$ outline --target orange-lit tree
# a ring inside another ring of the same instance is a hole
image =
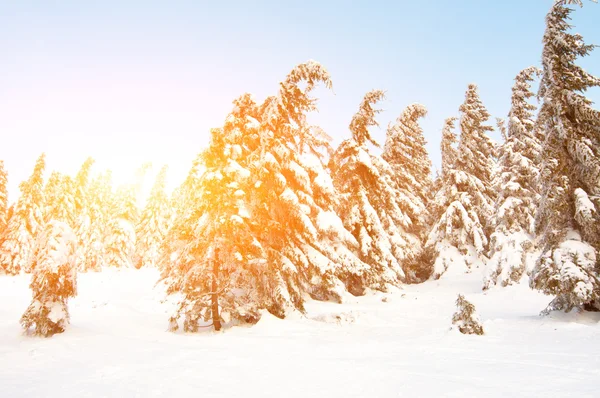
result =
[[[136,238],[134,224],[138,216],[137,201],[134,187],[130,186],[121,186],[117,191],[111,207],[107,224],[105,229],[104,250],[104,256],[103,261],[106,266],[121,268],[133,266],[133,258],[135,251],[135,246]]]
[[[20,184],[21,195],[16,204],[12,215],[9,220],[0,249],[0,267],[5,273],[16,274],[23,270],[29,272],[35,240],[44,222],[43,217],[44,196],[43,187],[43,173],[45,169],[45,157],[43,153],[37,160],[31,177]]]
[[[246,95],[235,101],[236,108],[227,119],[224,129],[212,129],[210,145],[200,156],[203,166],[201,171],[197,160],[185,183],[180,188],[178,197],[187,203],[186,210],[181,208],[165,240],[163,278],[167,281],[168,293],[180,293],[183,297],[175,314],[171,317],[170,330],[179,329],[178,319],[183,318],[183,330],[190,332],[196,332],[203,322],[208,322],[214,318],[220,321],[221,314],[213,314],[212,298],[219,293],[222,314],[248,322],[256,322],[260,316],[260,310],[265,299],[262,278],[265,255],[260,243],[253,237],[252,222],[248,208],[248,192],[252,189],[249,170],[245,167],[250,149],[247,144],[256,139],[258,122],[250,115],[258,110],[255,103]],[[217,286],[219,291],[213,290],[213,280]],[[216,264],[220,272],[213,272]]]
[[[54,219],[62,221],[72,227],[74,223],[75,214],[75,202],[73,182],[71,178],[58,172],[54,171],[51,174],[44,188],[44,220],[46,223]]]
[[[73,222],[74,232],[78,240],[77,251],[77,265],[78,269],[84,271],[92,269],[98,269],[96,261],[91,261],[87,254],[92,250],[90,246],[94,241],[93,237],[94,229],[92,226],[92,210],[91,208],[93,199],[91,195],[90,182],[91,169],[94,163],[93,158],[87,158],[80,168],[74,180],[75,190],[74,196],[75,206],[75,216]]]
[[[57,195],[51,195],[47,204],[47,222],[41,227],[41,231],[36,240],[34,248],[31,285],[33,300],[21,318],[21,324],[26,331],[34,327],[33,334],[48,337],[64,331],[69,319],[67,299],[76,295],[76,249],[77,239],[68,223],[68,219],[72,217],[69,208],[73,201],[73,194],[70,179],[55,173],[52,179],[52,191]]]
[[[354,240],[334,211],[336,192],[324,165],[324,153],[329,150],[329,137],[306,122],[306,113],[316,109],[316,100],[308,95],[320,81],[329,87],[331,83],[327,71],[318,63],[311,61],[295,67],[280,85],[279,95],[268,98],[258,107],[247,94],[236,101],[234,110],[228,117],[223,128],[213,130],[211,145],[203,156],[206,169],[195,184],[201,192],[193,205],[195,212],[186,212],[179,216],[167,241],[170,247],[166,254],[171,262],[164,274],[170,293],[183,292],[185,298],[172,322],[185,314],[184,326],[185,330],[196,330],[200,318],[210,319],[209,293],[213,293],[207,285],[214,273],[209,260],[218,252],[217,260],[220,264],[219,283],[222,311],[240,320],[254,322],[258,320],[262,309],[266,309],[276,316],[283,317],[289,309],[304,310],[304,295],[308,294],[316,298],[339,300],[344,289],[342,281],[350,281],[362,274],[367,266],[356,257],[348,247]]]
[[[168,230],[171,213],[169,199],[165,191],[167,167],[162,168],[157,177],[145,207],[140,217],[140,221],[136,227],[136,247],[135,264],[136,268],[147,267],[155,267],[159,265],[160,253],[161,246]]]

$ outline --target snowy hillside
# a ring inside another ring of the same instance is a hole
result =
[[[555,313],[547,317],[537,316],[549,298],[531,290],[524,284],[481,292],[482,278],[478,272],[409,286],[389,294],[375,293],[359,298],[347,296],[344,304],[309,301],[307,316],[293,315],[284,321],[267,315],[255,326],[233,328],[220,333],[183,334],[166,331],[172,304],[163,300],[161,288],[154,285],[158,277],[156,270],[123,270],[79,274],[79,295],[70,301],[71,325],[65,332],[49,339],[23,336],[18,320],[30,301],[29,276],[0,276],[0,383],[3,397],[181,397],[185,396],[304,397],[528,396],[561,397],[569,396],[596,397],[600,370],[600,314]],[[456,295],[460,292],[475,305],[487,333],[483,336],[469,336],[450,329]]]

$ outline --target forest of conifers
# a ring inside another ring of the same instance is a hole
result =
[[[568,24],[572,4],[583,5],[579,0],[556,1],[547,16],[539,66],[526,66],[515,78],[507,119],[493,119],[480,99],[477,86],[470,83],[455,116],[450,115],[441,128],[442,169],[434,176],[419,120],[428,113],[424,104],[408,105],[388,128],[384,143],[375,142],[369,131],[376,123],[384,91],[373,90],[357,101],[357,111],[350,122],[346,139],[335,149],[325,131],[307,122],[307,115],[317,109],[317,99],[311,95],[317,86],[331,88],[332,78],[325,67],[312,60],[294,67],[279,85],[279,91],[258,103],[247,93],[233,101],[233,108],[221,126],[211,130],[210,144],[200,152],[184,182],[171,193],[166,192],[166,168],[162,169],[144,206],[138,206],[139,188],[135,185],[112,188],[110,172],[97,172],[90,157],[75,176],[46,171],[44,154],[39,157],[30,178],[20,184],[20,196],[8,203],[7,174],[0,160],[0,271],[7,274],[31,273],[32,302],[21,320],[23,327],[45,336],[64,331],[69,319],[67,301],[77,293],[77,272],[99,271],[106,267],[157,267],[169,294],[179,297],[179,306],[170,319],[170,328],[192,332],[214,319],[242,323],[257,323],[263,310],[282,318],[291,311],[304,311],[305,299],[339,301],[346,291],[354,295],[443,276],[446,272],[469,272],[476,268],[485,269],[482,289],[517,283],[528,276],[530,286],[554,297],[546,311],[574,309],[599,310],[600,188],[600,113],[585,95],[586,89],[600,86],[600,80],[577,65],[577,60],[594,50]],[[497,127],[504,140],[498,145],[488,135]]]

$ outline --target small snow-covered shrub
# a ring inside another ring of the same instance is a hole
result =
[[[484,331],[473,304],[466,300],[462,294],[459,294],[456,302],[457,310],[453,316],[452,321],[453,325],[456,325],[461,333],[466,334],[472,334],[483,335]]]

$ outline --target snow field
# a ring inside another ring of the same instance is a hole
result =
[[[30,301],[29,276],[0,277],[0,376],[3,397],[174,397],[196,395],[207,397],[235,396],[264,397],[341,397],[503,396],[596,397],[600,372],[600,315],[575,313],[538,316],[550,298],[529,289],[525,284],[481,292],[481,275],[477,272],[409,286],[387,294],[375,292],[362,297],[347,296],[344,304],[308,301],[306,316],[295,314],[283,321],[267,314],[254,327],[237,327],[218,333],[208,331],[196,334],[172,333],[166,331],[173,302],[165,301],[161,286],[154,286],[159,274],[155,269],[107,271],[79,274],[79,295],[70,301],[71,323],[65,332],[48,339],[23,336],[18,320]],[[484,336],[467,336],[450,329],[456,295],[460,292],[475,305],[486,332]]]

